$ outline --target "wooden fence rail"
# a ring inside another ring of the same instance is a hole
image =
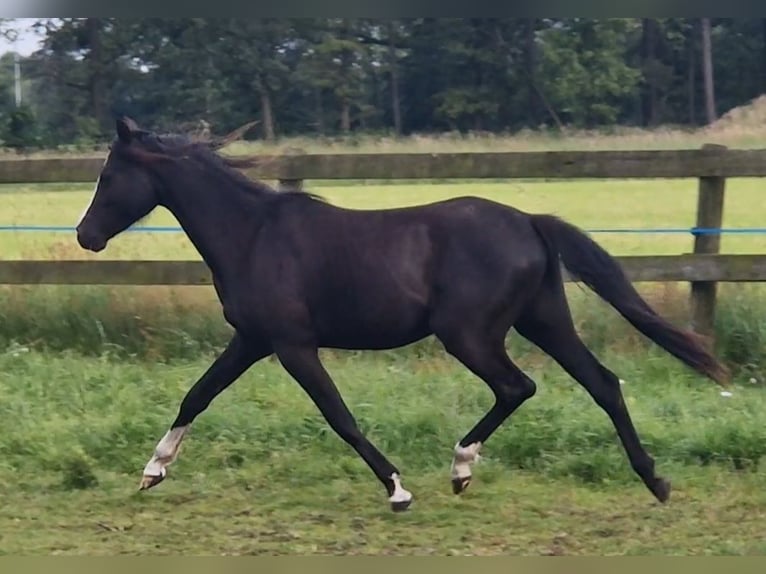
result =
[[[196,260],[157,260],[151,261],[117,260],[0,260],[0,284],[17,285],[65,284],[74,285],[208,285],[212,282],[209,270],[204,262]],[[701,255],[687,254],[660,256],[625,256],[617,258],[630,279],[635,282],[755,282],[766,281],[766,255]],[[565,273],[565,280],[570,279]]]
[[[695,150],[627,151],[575,151],[468,153],[346,154],[317,154],[270,156],[259,156],[257,166],[246,171],[250,176],[273,180],[404,179],[440,179],[533,178],[556,179],[583,178],[688,178],[711,177],[766,177],[766,149],[752,150],[733,150],[717,146]],[[0,183],[94,182],[103,164],[104,155],[92,157],[70,158],[0,159]]]
[[[697,150],[508,152],[484,153],[342,154],[305,154],[277,156],[259,156],[255,167],[245,171],[249,176],[280,181],[281,187],[301,187],[303,180],[438,179],[470,179],[695,178],[699,179],[699,197],[696,224],[697,228],[720,228],[723,216],[725,180],[730,177],[766,177],[766,150],[731,150],[723,146],[706,145]],[[766,254],[744,255],[719,255],[720,235],[707,233],[695,236],[694,255],[626,257],[618,258],[632,281],[687,281],[692,283],[692,323],[699,332],[712,334],[717,282],[766,281]],[[0,284],[47,284],[202,285],[210,283],[209,271],[203,262],[196,261],[0,261]],[[0,159],[0,184],[62,182],[94,182],[105,158],[99,157],[19,159]]]

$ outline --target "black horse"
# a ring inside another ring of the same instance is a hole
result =
[[[143,471],[142,489],[162,482],[190,423],[224,390],[255,362],[273,353],[314,402],[335,432],[358,452],[386,488],[393,510],[407,509],[413,496],[401,486],[399,470],[364,436],[318,357],[318,348],[381,349],[400,347],[434,334],[448,351],[490,387],[496,403],[455,446],[451,474],[455,494],[466,489],[479,448],[507,417],[535,393],[536,385],[506,354],[505,339],[511,326],[553,358],[586,389],[612,420],[633,468],[656,498],[664,502],[670,495],[670,482],[655,475],[653,459],[642,446],[622,397],[618,378],[595,358],[576,334],[565,294],[560,263],[623,315],[638,330],[696,371],[724,385],[729,375],[698,336],[675,327],[653,311],[634,289],[615,260],[579,229],[551,215],[533,215],[481,198],[463,197],[410,208],[354,211],[333,206],[308,193],[277,191],[242,174],[239,163],[216,153],[222,142],[196,142],[183,135],[159,135],[140,129],[131,119],[117,120],[117,134],[99,177],[92,201],[77,227],[78,243],[94,253],[104,249],[108,240],[162,205],[173,213],[209,267],[227,320],[236,332],[226,348],[183,398],[178,414]]]

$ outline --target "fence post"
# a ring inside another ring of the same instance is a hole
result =
[[[301,191],[303,188],[303,180],[301,179],[280,178],[278,181],[278,191]],[[291,147],[284,150],[284,155],[288,156],[304,155],[305,150],[295,147]],[[288,161],[288,174],[291,169],[289,162]]]
[[[303,179],[278,179],[278,191],[299,191],[303,189]]]
[[[722,227],[725,185],[725,177],[699,177],[697,217],[696,227],[701,228],[718,228]],[[712,281],[700,281],[691,283],[691,298],[692,328],[696,332],[713,338],[716,301],[717,283]],[[694,239],[694,254],[718,254],[720,250],[720,233],[697,233]],[[701,149],[714,151],[727,149],[726,146],[715,144],[704,144]]]

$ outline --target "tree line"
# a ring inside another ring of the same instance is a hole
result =
[[[261,120],[254,136],[269,139],[295,134],[424,133],[453,130],[502,132],[530,128],[685,125],[696,126],[711,122],[721,113],[766,92],[766,19],[695,18],[635,19],[458,18],[364,19],[59,18],[37,20],[35,25],[43,37],[42,49],[21,61],[23,102],[15,105],[13,54],[0,57],[0,112],[4,145],[57,145],[97,141],[110,131],[115,114],[129,114],[147,125],[176,129],[204,125],[219,133],[253,119]],[[13,34],[12,22],[5,21],[0,32]]]

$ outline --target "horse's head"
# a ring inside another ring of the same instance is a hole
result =
[[[150,213],[160,202],[160,181],[151,166],[154,162],[171,158],[158,152],[153,144],[156,136],[139,128],[133,120],[125,118],[116,121],[116,136],[97,180],[92,200],[77,225],[77,239],[82,248],[97,252],[105,248],[109,240]]]

